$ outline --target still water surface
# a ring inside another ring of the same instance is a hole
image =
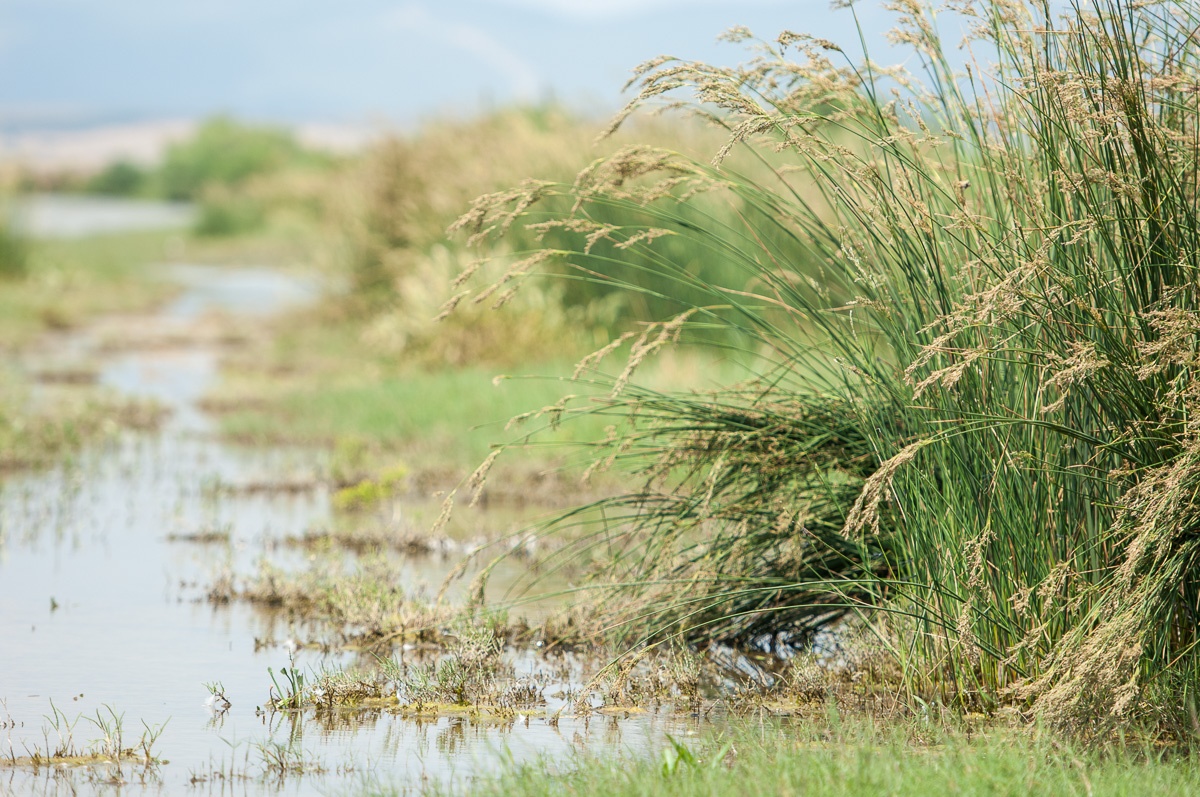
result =
[[[41,194],[21,198],[11,209],[13,223],[23,232],[34,237],[78,238],[90,235],[139,230],[183,228],[192,223],[196,212],[190,203],[171,203],[148,200],[134,200],[72,195]]]
[[[155,750],[170,762],[146,777],[127,765],[113,784],[111,771],[76,768],[46,771],[0,768],[0,794],[104,793],[109,794],[349,794],[365,779],[417,788],[429,780],[467,785],[476,775],[537,755],[565,756],[573,749],[638,752],[657,746],[665,733],[687,734],[690,720],[649,714],[620,719],[564,715],[556,725],[541,715],[502,722],[457,717],[418,722],[379,712],[330,717],[260,713],[271,683],[266,669],[289,664],[282,642],[297,633],[286,621],[243,605],[213,606],[204,600],[205,588],[221,568],[247,573],[280,539],[331,525],[330,499],[325,487],[292,493],[213,491],[212,485],[312,479],[324,464],[321,451],[283,447],[238,447],[217,438],[214,421],[197,406],[217,377],[221,345],[208,339],[187,341],[186,328],[215,313],[241,318],[272,314],[316,299],[316,284],[262,268],[231,269],[172,264],[162,273],[181,287],[171,304],[135,321],[141,333],[114,350],[96,329],[65,334],[31,355],[26,367],[37,368],[48,360],[78,359],[97,369],[101,383],[126,395],[153,398],[172,411],[162,430],[152,433],[126,433],[82,453],[75,462],[48,470],[6,476],[0,486],[0,757],[45,747],[51,703],[72,719],[110,708],[123,715],[127,745],[147,726],[167,724]],[[260,744],[287,744],[326,769],[321,773],[279,779],[264,776]],[[428,556],[405,562],[413,588],[437,584],[454,562]],[[563,687],[579,687],[553,663],[513,651],[519,675],[554,670]],[[326,654],[301,648],[296,665],[312,671],[349,662],[348,654]],[[207,708],[205,682],[221,681],[233,707],[219,715]],[[231,532],[229,545],[194,544],[171,539],[215,528]],[[84,718],[73,729],[78,747],[101,736],[99,729]],[[548,711],[559,708],[558,688],[548,688]],[[214,774],[232,768],[240,776],[231,782]],[[290,565],[304,567],[305,554],[293,553]],[[274,551],[272,561],[290,563]]]

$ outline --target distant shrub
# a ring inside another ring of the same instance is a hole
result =
[[[262,226],[266,217],[265,210],[262,203],[255,197],[242,192],[234,192],[217,185],[205,191],[201,200],[193,232],[199,235],[216,237],[234,235],[252,231]]]
[[[110,164],[100,172],[87,180],[84,186],[86,192],[95,194],[126,197],[139,195],[147,190],[149,180],[148,171],[128,161],[120,160]]]
[[[287,131],[271,127],[246,125],[219,116],[203,124],[192,138],[169,148],[159,175],[161,193],[169,199],[180,200],[197,199],[206,187],[213,185],[238,186],[251,177],[276,171],[288,165],[319,160],[318,156],[304,150]]]

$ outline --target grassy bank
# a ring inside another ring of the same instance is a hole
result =
[[[137,401],[117,399],[98,391],[88,390],[34,404],[18,380],[11,377],[0,391],[0,480],[9,471],[46,466],[67,458],[89,442],[104,438],[123,428],[155,428],[162,419],[161,412],[152,405]]]
[[[553,425],[554,409],[569,393],[575,402],[601,396],[604,387],[566,379],[576,361],[568,355],[583,352],[579,343],[570,339],[510,348],[510,356],[528,358],[522,363],[480,357],[463,364],[446,363],[439,366],[424,357],[405,358],[371,342],[371,329],[331,299],[332,305],[281,320],[268,343],[226,360],[222,385],[207,399],[206,406],[222,415],[222,428],[230,437],[251,443],[278,442],[314,443],[335,446],[343,440],[360,440],[381,452],[406,452],[438,464],[473,469],[499,444],[513,443],[513,456],[561,460],[567,453],[553,444],[599,438],[613,419],[597,415],[583,423],[530,437],[530,448],[521,448],[526,435]],[[712,386],[733,369],[712,351],[674,351],[647,365],[643,383],[651,386],[700,389]]]
[[[1200,788],[1200,775],[1190,760],[1164,757],[1152,748],[1098,751],[1071,748],[1049,738],[1036,739],[999,729],[972,733],[919,726],[874,727],[857,722],[781,727],[770,720],[763,724],[742,722],[716,738],[680,739],[657,756],[604,760],[581,756],[570,762],[546,762],[513,769],[500,778],[471,784],[471,794],[518,795],[611,795],[625,797],[660,795],[804,795],[814,797],[864,797],[881,794],[918,797],[933,794],[964,795],[1093,795],[1190,794]],[[375,787],[361,793],[382,795],[394,792]]]

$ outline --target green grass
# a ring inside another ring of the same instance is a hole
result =
[[[385,448],[416,448],[454,464],[467,465],[483,461],[493,444],[515,437],[503,429],[508,420],[532,407],[551,405],[562,396],[562,384],[556,380],[522,379],[491,383],[496,372],[480,367],[434,371],[414,370],[376,380],[346,380],[329,384],[294,386],[259,408],[225,415],[221,424],[226,433],[243,440],[286,440],[329,443],[344,438],[361,438]]]
[[[670,745],[658,757],[639,751],[614,760],[580,755],[566,762],[546,762],[512,769],[499,778],[471,783],[470,794],[523,796],[550,795],[611,795],[618,797],[773,795],[804,795],[808,797],[848,797],[952,795],[1132,797],[1149,794],[1188,794],[1200,789],[1200,772],[1189,759],[1175,759],[1152,750],[1100,752],[1076,750],[1048,739],[1037,740],[1000,730],[970,734],[932,730],[811,725],[788,729],[769,722],[761,727],[744,721],[717,737],[681,740],[682,752]],[[375,788],[365,794],[389,794],[385,788]]]
[[[226,387],[212,397],[216,403],[230,407],[222,416],[222,431],[235,438],[248,441],[284,441],[332,444],[345,439],[360,439],[386,451],[412,450],[442,464],[475,467],[498,444],[512,444],[509,455],[519,457],[522,451],[532,458],[563,458],[562,444],[600,438],[614,419],[599,415],[547,433],[548,418],[535,415],[539,408],[552,408],[568,394],[576,396],[575,402],[587,404],[588,389],[557,376],[509,376],[483,365],[433,370],[398,367],[385,375],[371,375],[370,365],[349,354],[334,374],[322,370],[302,371],[262,380],[246,375],[231,374]],[[716,362],[706,357],[694,363],[673,361],[656,370],[648,365],[648,380],[701,383],[712,376],[703,365]],[[529,374],[554,374],[570,368],[570,364],[550,362],[523,368]],[[510,420],[534,411],[534,418],[509,426]],[[528,433],[536,431],[527,448],[523,446]]]
[[[432,464],[474,469],[496,445],[511,444],[510,457],[547,462],[566,458],[556,443],[585,441],[604,436],[606,427],[616,421],[601,414],[544,435],[553,413],[538,415],[540,409],[553,407],[572,394],[572,404],[588,405],[605,387],[574,382],[560,376],[575,365],[569,353],[586,351],[583,343],[563,334],[556,341],[515,343],[523,333],[507,328],[522,321],[518,316],[490,328],[505,359],[499,362],[471,357],[465,365],[431,359],[424,348],[410,355],[370,341],[372,317],[358,313],[356,300],[331,296],[323,305],[282,320],[271,338],[226,364],[222,384],[209,398],[209,406],[221,412],[223,432],[246,442],[287,441],[336,445],[341,441],[358,441],[384,455],[379,464],[388,465],[399,451],[414,469]],[[672,352],[646,364],[644,383],[685,389],[712,387],[734,370],[711,351]],[[519,423],[508,424],[518,416],[532,416]],[[459,340],[456,329],[449,336]]]

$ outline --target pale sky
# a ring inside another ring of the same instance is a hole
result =
[[[633,66],[661,53],[732,64],[748,56],[741,47],[715,41],[729,27],[743,24],[768,39],[785,29],[812,33],[849,44],[857,42],[853,19],[847,11],[832,11],[824,0],[389,0],[0,0],[0,130],[162,118],[192,118],[218,112],[278,122],[411,123],[446,112],[468,112],[484,105],[555,98],[575,107],[606,113],[623,102],[619,91]],[[889,20],[874,1],[864,0],[859,9],[869,40],[878,41]]]

